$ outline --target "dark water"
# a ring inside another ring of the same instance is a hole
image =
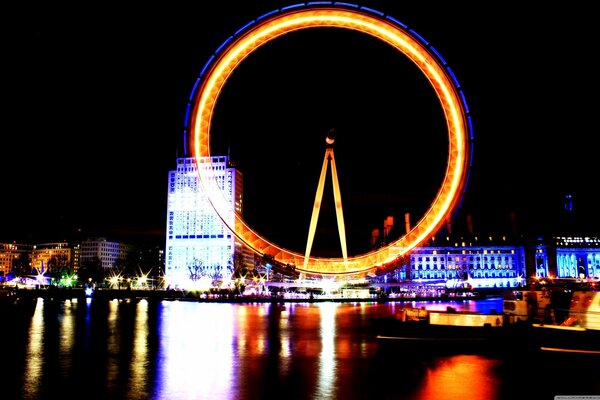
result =
[[[476,355],[460,355],[445,357],[410,356],[380,348],[370,328],[370,317],[393,315],[403,303],[350,303],[220,304],[179,301],[119,301],[115,300],[55,301],[40,300],[1,304],[1,334],[0,399],[359,399],[553,399],[555,395],[600,395],[600,359],[561,358],[554,356],[541,359],[506,359]],[[433,309],[445,309],[448,304],[460,310],[501,310],[501,300],[413,304]]]

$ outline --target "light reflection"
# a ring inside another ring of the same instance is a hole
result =
[[[88,297],[86,298],[85,321],[84,319],[83,339],[83,347],[84,351],[89,351],[91,344],[91,336],[92,332],[91,325],[91,314],[92,298]]]
[[[424,380],[422,389],[417,394],[416,399],[443,399],[450,400],[455,399],[484,400],[496,398],[499,381],[494,373],[493,369],[497,361],[492,360],[476,355],[460,355],[447,358],[437,364],[427,372],[427,376]]]
[[[280,349],[279,354],[281,358],[281,368],[284,372],[288,371],[290,359],[292,355],[292,351],[291,349],[292,343],[290,335],[290,320],[289,322],[290,314],[287,308],[291,306],[289,303],[281,312],[279,321],[280,335],[279,334],[281,348]]]
[[[336,364],[335,338],[336,330],[336,311],[338,307],[338,303],[332,302],[327,302],[319,304],[321,326],[320,330],[321,340],[321,352],[319,358],[319,363],[318,378],[316,392],[318,398],[332,398],[335,392]]]
[[[133,351],[130,369],[131,373],[130,382],[128,387],[129,391],[129,398],[133,398],[141,393],[145,390],[145,384],[147,379],[148,359],[148,303],[146,299],[138,301],[136,309],[135,325],[133,329],[134,334],[133,343]]]
[[[71,374],[72,368],[72,355],[74,343],[73,342],[75,330],[75,325],[73,309],[77,307],[73,305],[77,300],[65,300],[61,320],[61,324],[59,325],[60,333],[59,347],[60,361],[60,369],[61,375],[67,377]]]
[[[393,398],[432,399],[494,399],[512,392],[512,382],[520,379],[524,369],[503,376],[502,361],[474,355],[413,359],[377,353],[377,343],[360,327],[367,327],[368,317],[393,313],[391,304],[347,304],[332,302],[317,303],[229,304],[165,301],[159,303],[115,301],[103,302],[91,313],[88,299],[86,309],[77,310],[78,304],[67,301],[60,303],[40,300],[29,309],[19,336],[23,339],[19,354],[25,356],[24,362],[6,382],[16,376],[23,385],[15,388],[22,395],[9,398],[50,398],[73,397],[64,393],[135,399],[250,399],[302,397],[311,398],[354,398],[374,389],[374,398]],[[256,351],[258,341],[266,342],[264,350]],[[72,357],[73,365],[64,363],[63,357]],[[99,318],[99,324],[91,324],[89,318]],[[374,385],[367,389],[363,387],[366,381]],[[543,369],[536,372],[540,377],[547,372]],[[381,374],[382,367],[389,375]]]
[[[162,324],[158,362],[160,366],[156,384],[156,392],[159,399],[218,399],[233,398],[229,392],[235,389],[237,376],[233,368],[232,338],[234,334],[235,305],[187,302],[165,302],[160,317]]]
[[[120,336],[118,333],[118,312],[119,300],[115,299],[109,302],[107,321],[107,329],[109,333],[106,340],[108,357],[107,358],[107,366],[106,370],[107,382],[113,382],[117,381],[119,371],[118,356],[120,352]]]
[[[251,341],[250,354],[254,356],[262,356],[266,354],[268,350],[268,341],[267,334],[264,330],[260,330],[260,333],[253,335],[255,340]],[[265,303],[257,308],[257,315],[259,319],[264,318],[272,318],[268,310],[269,304]],[[254,333],[250,331],[252,335]]]
[[[43,313],[44,307],[44,299],[38,298],[32,319],[28,337],[28,343],[26,355],[26,361],[23,392],[24,392],[24,398],[39,398],[40,386],[43,376],[44,350],[44,317]]]
[[[237,336],[237,339],[234,343],[235,351],[238,355],[245,354],[245,350],[248,345],[248,338],[246,334],[246,329],[241,329]],[[238,325],[242,326],[246,326],[248,323],[248,315],[247,308],[251,306],[249,304],[245,307],[240,307],[236,308],[236,320]]]

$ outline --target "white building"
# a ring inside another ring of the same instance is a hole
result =
[[[242,173],[230,165],[229,158],[224,155],[214,157],[205,157],[200,164],[200,168],[211,169],[229,207],[225,215],[221,215],[227,224],[216,213],[202,189],[195,157],[178,158],[176,170],[169,172],[168,182],[166,244],[165,249],[165,283],[173,288],[191,289],[205,287],[209,285],[228,285],[234,271],[234,255],[236,251],[236,237],[227,226],[234,226],[236,213],[242,214]]]
[[[81,264],[90,263],[98,263],[105,272],[112,269],[117,268],[128,255],[132,248],[130,244],[109,241],[105,238],[102,237],[98,238],[89,238],[82,242],[81,245],[80,260]]]

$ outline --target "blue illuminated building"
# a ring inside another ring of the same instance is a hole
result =
[[[234,270],[234,257],[236,253],[236,238],[212,207],[202,190],[195,157],[177,158],[176,169],[169,172],[168,181],[167,214],[167,228],[165,252],[165,282],[170,288],[193,289],[205,289],[216,286],[227,286],[232,278]],[[199,168],[211,168],[226,201],[231,206],[226,215],[221,215],[227,223],[233,225],[236,213],[242,214],[242,174],[230,164],[228,156],[203,158]]]
[[[547,238],[539,237],[532,241],[524,237],[490,236],[483,238],[474,235],[464,236],[448,235],[440,240],[432,239],[428,244],[415,248],[406,259],[399,262],[397,268],[378,280],[416,283],[424,285],[438,285],[450,288],[510,288],[522,286],[534,280],[546,278],[557,278],[600,281],[600,238],[589,236],[554,236]]]

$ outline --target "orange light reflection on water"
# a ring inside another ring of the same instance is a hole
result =
[[[485,400],[490,400],[498,397],[497,387],[500,382],[493,370],[497,362],[477,355],[459,355],[441,360],[428,370],[421,389],[417,391],[415,399],[441,399],[450,400],[454,399]]]

